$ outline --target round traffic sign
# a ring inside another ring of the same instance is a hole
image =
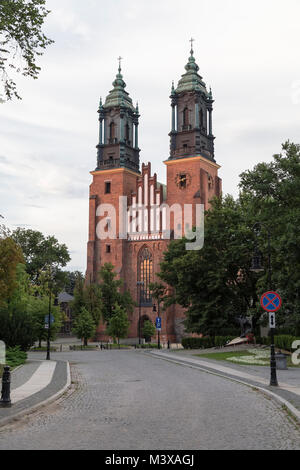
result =
[[[261,298],[261,305],[264,310],[268,312],[276,312],[281,308],[282,304],[282,300],[279,294],[275,292],[271,291],[263,294]]]

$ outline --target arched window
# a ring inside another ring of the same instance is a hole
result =
[[[138,282],[142,283],[140,286],[140,295],[141,293],[140,300],[138,297],[138,303],[141,299],[141,306],[152,306],[152,298],[149,286],[151,284],[153,275],[153,258],[151,253],[147,247],[144,247],[140,252],[138,258]]]
[[[185,108],[183,112],[183,126],[186,127],[189,125],[189,112],[188,108]]]
[[[115,138],[115,124],[116,123],[112,122],[110,124],[110,143],[113,143]]]
[[[204,128],[204,114],[202,108],[200,111],[200,125],[201,129]]]
[[[128,123],[127,123],[125,128],[126,138],[126,142],[129,143],[130,143],[130,127]]]

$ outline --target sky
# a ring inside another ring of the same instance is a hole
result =
[[[217,163],[221,165],[220,175],[223,180],[223,192],[238,196],[239,175],[262,161],[271,162],[273,154],[281,152],[281,144],[287,140],[300,143],[300,89],[299,28],[300,0],[253,0],[249,2],[238,0],[150,0],[47,0],[46,5],[51,11],[44,26],[44,33],[55,41],[38,61],[41,71],[38,81],[18,76],[18,90],[23,99],[0,104],[0,214],[4,216],[3,222],[12,229],[20,226],[40,231],[47,235],[55,235],[59,242],[68,245],[72,259],[67,269],[85,272],[88,221],[89,186],[92,180],[90,173],[96,167],[96,149],[98,134],[98,106],[100,97],[105,98],[110,90],[118,68],[118,56],[122,56],[122,73],[134,105],[138,101],[141,115],[139,133],[142,162],[152,161],[152,170],[157,173],[161,182],[166,182],[166,169],[163,163],[169,156],[169,133],[171,129],[170,93],[173,79],[177,85],[189,56],[191,36],[195,39],[194,54],[204,80],[212,89],[215,100],[213,122]]]

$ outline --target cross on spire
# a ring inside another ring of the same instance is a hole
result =
[[[119,73],[121,73],[121,62],[123,59],[120,55],[118,59],[119,63]]]
[[[192,56],[194,51],[193,50],[193,44],[195,41],[195,39],[191,38],[189,42],[191,42],[191,52]]]

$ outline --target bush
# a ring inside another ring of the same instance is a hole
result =
[[[214,347],[214,338],[212,337],[207,337],[199,338],[187,337],[189,338],[184,338],[182,341],[182,346],[186,349],[204,349]]]
[[[300,339],[295,336],[289,335],[276,335],[274,338],[275,347],[279,349],[286,350],[291,352],[292,350],[292,346],[293,342]],[[257,337],[256,339],[256,343],[262,345],[270,346],[271,344],[271,340],[270,336],[268,337]]]
[[[25,363],[27,359],[27,353],[21,350],[22,349],[18,346],[13,348],[8,348],[6,352],[6,362],[10,367],[14,368]]]
[[[275,336],[275,346],[276,348],[286,350],[291,352],[292,350],[292,345],[294,341],[298,340],[300,339],[296,337],[291,335],[281,335],[279,336]]]

